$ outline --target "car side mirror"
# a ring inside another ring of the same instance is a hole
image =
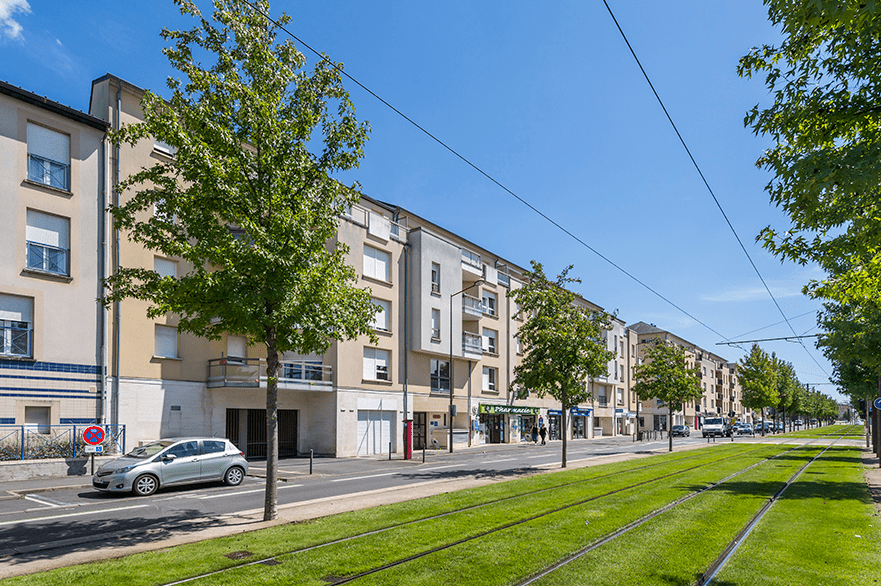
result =
[[[177,457],[176,455],[172,454],[167,454],[163,457],[163,461],[168,462],[174,461]]]

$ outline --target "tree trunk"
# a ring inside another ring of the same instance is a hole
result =
[[[669,451],[671,452],[673,451],[672,428],[672,418],[673,414],[672,409],[668,409],[667,427],[668,435]]]
[[[264,521],[277,519],[278,448],[278,376],[279,360],[275,325],[268,329],[266,338],[267,354],[267,392],[266,415],[267,434],[265,503],[264,504]]]
[[[561,391],[561,399],[562,397],[561,405],[562,409],[561,410],[562,456],[562,468],[567,468],[567,413],[568,409],[567,404],[567,394],[564,387]]]

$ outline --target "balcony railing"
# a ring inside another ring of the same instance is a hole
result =
[[[499,272],[497,278],[498,284],[502,285],[506,287],[510,287],[510,279],[509,275]]]
[[[478,354],[482,354],[483,350],[482,343],[482,336],[468,332],[463,332],[463,352]]]
[[[27,357],[31,356],[31,346],[32,332],[30,323],[6,320],[0,320],[0,356],[4,356]]]
[[[462,298],[462,307],[463,313],[476,316],[482,316],[484,313],[484,306],[481,300],[463,293]]]
[[[482,270],[482,266],[481,259],[480,255],[474,253],[465,249],[462,249],[462,262],[473,267],[477,268],[478,270]]]
[[[220,358],[209,360],[207,386],[211,388],[224,387],[261,388],[266,387],[266,361],[262,359],[248,358]],[[278,389],[332,391],[332,367],[313,361],[283,361],[279,365]]]
[[[27,241],[27,268],[62,275],[69,275],[68,260],[69,251],[65,249],[43,244]]]
[[[69,165],[48,159],[32,154],[28,154],[28,179],[32,181],[67,191],[69,191]]]

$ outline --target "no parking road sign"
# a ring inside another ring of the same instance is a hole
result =
[[[90,426],[83,431],[83,440],[89,445],[97,445],[103,442],[105,438],[105,433],[104,429],[98,426]]]

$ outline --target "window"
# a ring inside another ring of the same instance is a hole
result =
[[[27,268],[34,270],[66,276],[69,272],[69,219],[28,209],[27,214],[26,239],[27,243]]]
[[[449,361],[431,359],[430,364],[431,391],[436,392],[442,392],[449,393],[450,389],[450,378]]]
[[[50,434],[51,410],[49,406],[25,406],[24,410],[25,424],[29,429],[28,430],[33,433],[46,434]]]
[[[161,277],[166,277],[177,278],[177,270],[178,262],[157,256],[154,259],[154,271]]]
[[[484,366],[483,369],[483,387],[482,387],[484,391],[497,391],[497,385],[498,373],[497,369],[492,367]]]
[[[439,340],[441,335],[440,332],[440,309],[431,309],[431,335],[432,339]]]
[[[363,376],[364,380],[385,381],[390,381],[389,371],[390,355],[390,351],[374,348],[364,347]]]
[[[226,443],[223,441],[210,440],[206,440],[202,442],[203,448],[203,454],[218,453],[223,453],[226,449]]]
[[[625,347],[624,342],[622,339],[620,342],[620,355],[623,357],[625,354]]]
[[[437,263],[432,263],[431,268],[431,292],[433,293],[440,294],[440,265]]]
[[[389,253],[369,246],[364,246],[363,272],[364,276],[387,282],[389,282],[389,271],[390,257]]]
[[[28,180],[67,191],[70,191],[70,137],[66,135],[32,123],[27,123]]]
[[[514,338],[516,351],[517,355],[522,354],[521,341],[519,337]]]
[[[497,332],[494,330],[486,328],[483,328],[483,351],[486,352],[496,354],[497,352]]]
[[[0,294],[0,356],[31,357],[32,351],[33,298],[10,295]]]
[[[598,394],[597,401],[600,406],[606,406],[608,402],[607,403],[606,388],[603,386],[598,386]]]
[[[372,303],[376,305],[380,308],[380,312],[375,315],[373,319],[372,326],[374,329],[387,332],[390,331],[389,315],[390,309],[390,302],[388,301],[375,298],[372,298]]]
[[[613,376],[616,381],[618,378],[619,373],[618,364],[617,360],[615,361],[614,362],[614,367]]]
[[[624,390],[619,388],[618,390],[617,388],[617,405],[624,405],[623,391]]]
[[[177,148],[165,142],[158,139],[154,138],[154,150],[158,151],[168,156],[173,157],[176,155]]]
[[[177,458],[193,457],[198,455],[198,441],[188,441],[174,446],[167,451],[166,455],[173,455]]]
[[[495,294],[487,291],[483,291],[482,296],[483,312],[489,315],[493,316],[497,316],[496,306],[496,298]]]
[[[176,327],[155,324],[155,335],[154,356],[161,358],[178,358],[178,335]]]
[[[247,338],[240,336],[233,336],[231,335],[227,337],[227,357],[244,358],[247,356]]]

